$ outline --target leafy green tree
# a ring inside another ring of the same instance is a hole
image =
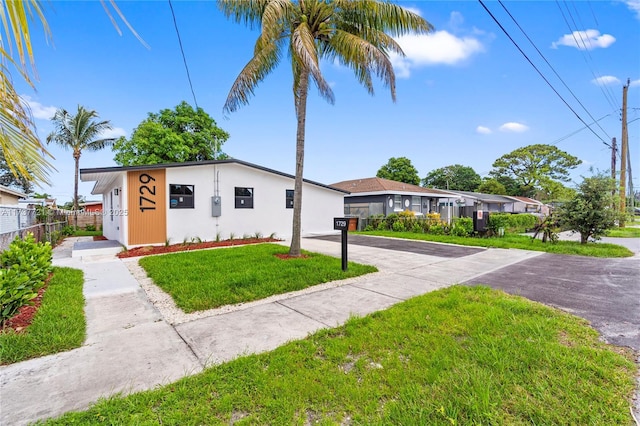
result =
[[[272,1],[220,0],[216,3],[225,15],[239,23],[259,28],[260,32],[253,51],[253,56],[241,72],[233,84],[224,107],[226,111],[234,111],[247,103],[257,85],[286,57],[290,60],[293,77],[293,97],[297,121],[296,142],[296,160],[292,233],[289,256],[300,256],[302,193],[306,115],[307,101],[310,80],[314,81],[321,97],[330,102],[334,103],[334,95],[330,86],[321,73],[320,63],[323,58],[329,63],[336,62],[353,70],[357,79],[372,95],[374,91],[372,74],[377,75],[389,89],[395,101],[395,75],[389,56],[390,52],[404,57],[402,49],[393,38],[413,32],[427,34],[433,27],[420,16],[389,1],[363,0],[290,0]]]
[[[27,194],[29,194],[33,189],[33,182],[25,176],[20,174],[16,175],[11,169],[4,156],[4,152],[0,151],[0,184],[8,187],[12,187],[17,189]]]
[[[496,178],[505,177],[514,179],[519,186],[519,194],[508,194],[511,195],[521,195],[532,196],[535,191],[541,189],[543,185],[549,181],[569,182],[569,171],[577,167],[582,161],[552,145],[535,144],[519,148],[497,159],[493,164],[493,169],[489,174]],[[509,188],[505,185],[509,193]]]
[[[558,214],[559,219],[566,228],[580,233],[581,239],[581,244],[586,244],[589,239],[599,240],[605,234],[607,230],[613,228],[619,218],[618,210],[610,207],[616,202],[612,194],[616,187],[615,180],[603,174],[598,174],[584,179],[578,187],[576,196],[559,207]]]
[[[574,198],[576,194],[576,190],[572,188],[566,186],[559,182],[555,181],[549,181],[544,183],[543,184],[541,189],[538,193],[539,195],[538,199],[546,201],[565,201]]]
[[[376,176],[381,178],[417,185],[421,183],[417,169],[412,165],[411,160],[405,157],[391,157],[389,161],[378,170]]]
[[[505,186],[496,179],[494,178],[485,178],[481,183],[476,190],[481,193],[489,194],[504,195],[508,195]]]
[[[119,164],[124,166],[211,160],[226,158],[225,154],[221,152],[221,147],[228,138],[229,134],[216,126],[215,120],[201,108],[195,109],[187,103],[183,101],[173,109],[163,109],[157,114],[149,113],[148,117],[135,129],[130,139],[122,137],[115,142],[113,149],[116,153],[114,161]]]
[[[79,105],[75,116],[63,109],[58,109],[52,119],[54,130],[47,136],[47,144],[54,143],[66,149],[71,149],[75,163],[74,189],[73,204],[73,210],[78,211],[78,189],[79,163],[81,155],[83,151],[97,151],[112,145],[114,138],[102,138],[102,133],[112,128],[109,121],[98,121],[98,113],[94,110],[88,110]],[[74,226],[77,226],[77,213],[74,217]]]
[[[465,191],[475,191],[482,182],[481,177],[471,167],[455,164],[433,170],[422,180],[422,186],[427,187]]]

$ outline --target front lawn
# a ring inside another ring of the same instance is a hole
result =
[[[40,308],[37,310],[32,322],[24,332],[17,333],[10,329],[0,331],[0,360],[2,364],[8,364],[32,358],[60,352],[81,346],[85,338],[86,332],[86,323],[84,315],[83,274],[80,270],[62,267],[54,267],[53,275],[44,294]]]
[[[631,352],[604,344],[584,320],[528,300],[484,287],[456,286],[417,297],[363,318],[352,318],[343,326],[318,332],[303,340],[289,343],[269,353],[242,357],[163,387],[122,398],[116,397],[101,401],[87,411],[68,414],[48,424],[154,424],[173,425],[192,424],[301,425],[305,424],[382,425],[498,425],[503,424],[632,425],[630,407],[636,369]]]
[[[575,241],[559,241],[555,243],[544,243],[540,240],[521,235],[507,234],[503,237],[480,238],[476,237],[462,237],[447,235],[436,235],[423,233],[384,231],[368,231],[364,232],[354,232],[357,234],[389,237],[455,244],[470,246],[475,246],[497,248],[511,248],[546,252],[550,253],[609,258],[634,256],[628,248],[613,244],[603,243],[590,243],[583,245]]]
[[[347,272],[341,271],[341,259],[304,251],[305,258],[280,259],[276,255],[286,255],[288,248],[277,244],[260,244],[248,246],[188,252],[141,258],[140,263],[154,283],[171,295],[177,306],[187,313],[214,308],[226,305],[252,301],[283,293],[299,290],[322,283],[349,278],[377,271],[376,267],[349,262]]]

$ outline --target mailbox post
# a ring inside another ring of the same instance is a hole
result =
[[[334,230],[341,230],[341,248],[342,270],[346,272],[348,267],[347,244],[347,234],[349,230],[356,230],[357,226],[358,218],[334,218]]]

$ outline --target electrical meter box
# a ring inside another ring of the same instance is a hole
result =
[[[217,217],[221,216],[221,197],[219,196],[215,196],[211,197],[211,205],[212,217]]]

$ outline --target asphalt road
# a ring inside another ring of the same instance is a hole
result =
[[[419,241],[407,240],[348,234],[348,245],[359,245],[391,250],[410,252],[419,254],[449,258],[457,258],[471,255],[486,249],[478,248],[452,245]],[[341,235],[330,235],[326,236],[312,237],[319,239],[336,242],[341,242]]]

